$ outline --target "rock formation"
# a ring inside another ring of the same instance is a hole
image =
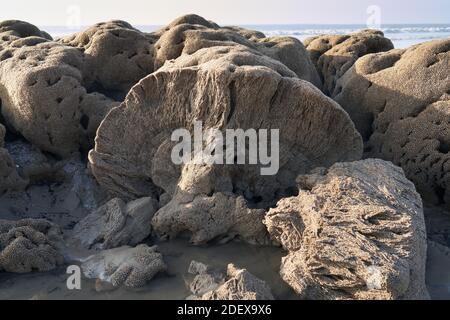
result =
[[[4,148],[4,139],[6,132],[5,127],[0,123],[0,195],[6,191],[13,190],[21,190],[25,188],[28,182],[20,177],[17,171],[16,165],[14,161],[11,157],[7,149]]]
[[[323,82],[323,91],[332,97],[336,96],[339,93],[340,87],[336,85],[338,79],[342,77],[345,73],[359,58],[368,54],[388,51],[394,48],[391,40],[387,39],[381,31],[373,30],[364,30],[358,33],[347,35],[323,35],[310,38],[305,41],[305,45],[310,54],[312,60],[315,64]]]
[[[300,192],[298,196],[281,200],[275,209],[270,210],[265,220],[269,233],[290,253],[283,259],[280,273],[282,277],[302,298],[309,299],[423,299],[428,297],[425,282],[426,236],[421,197],[416,192],[413,184],[406,179],[401,169],[384,160],[369,160],[336,164],[328,170],[318,170],[313,174],[299,177]]]
[[[99,23],[91,27],[86,30],[64,38],[60,39],[61,43],[80,49],[84,55],[84,74],[83,72],[85,86],[95,91],[99,91],[122,100],[131,87],[141,79],[154,71],[154,42],[158,39],[154,36],[141,32],[133,27],[125,21],[111,21],[103,23]]]
[[[144,198],[133,201],[127,204],[121,200],[116,198],[96,210],[82,220],[74,227],[72,236],[76,242],[88,249],[98,249],[102,250],[120,247],[125,245],[134,246],[141,242],[151,234],[151,220],[158,207],[157,201],[152,198]]]
[[[26,273],[34,271],[50,271],[63,263],[64,259],[58,249],[61,239],[61,231],[58,226],[45,220],[33,219],[25,219],[17,221],[0,220],[0,271],[16,273]]]
[[[88,149],[92,145],[94,136],[98,125],[110,108],[114,106],[113,101],[98,93],[88,93],[83,84],[83,78],[82,71],[84,62],[82,53],[76,49],[51,41],[46,38],[22,32],[23,23],[11,24],[5,33],[0,33],[0,90],[1,112],[7,124],[40,149],[62,156],[67,156],[81,148]]]
[[[435,203],[450,203],[450,192],[448,188],[450,180],[450,168],[448,164],[450,147],[450,133],[448,129],[450,98],[450,39],[423,43],[404,50],[395,50],[366,56],[358,60],[354,66],[338,81],[343,91],[334,98],[349,114],[366,141],[367,155],[392,161],[404,169],[407,177],[415,183],[418,189],[426,199]]]
[[[208,225],[192,226],[194,222],[204,219],[194,219],[193,215],[212,216],[208,208],[218,200],[223,202],[217,206],[228,207],[230,221],[218,227],[222,230],[246,221],[257,223],[250,215],[261,216],[260,212],[247,210],[244,201],[236,198],[240,196],[260,207],[265,207],[283,196],[288,195],[297,175],[318,166],[329,166],[337,161],[356,160],[361,157],[362,149],[361,139],[345,112],[336,104],[308,82],[296,78],[294,73],[282,64],[256,52],[240,46],[204,48],[191,55],[184,55],[142,80],[132,90],[123,104],[109,113],[98,130],[95,149],[89,155],[91,169],[98,182],[115,196],[128,200],[148,196],[158,197],[163,192],[170,194],[174,201],[156,214],[154,226],[170,226],[172,232],[187,231],[204,233],[199,237],[203,242],[212,239],[216,232],[208,232]],[[225,133],[227,129],[279,129],[280,168],[277,175],[261,176],[262,165],[195,165],[196,154],[192,153],[193,162],[188,165],[174,165],[171,159],[172,148],[176,145],[171,140],[172,131],[183,127],[193,133],[195,121],[201,121],[205,132],[209,129],[215,128]],[[184,225],[183,216],[191,216],[189,228]],[[232,218],[241,212],[247,213],[248,217]],[[188,209],[194,203],[197,209]],[[178,222],[171,219],[178,216]]]
[[[205,300],[275,300],[268,285],[263,281],[254,276],[245,269],[240,269],[230,263],[227,268],[227,273],[226,277],[211,273],[206,266],[200,270],[190,270],[190,273],[197,274],[190,286],[191,291],[194,295],[188,299]]]
[[[157,251],[157,247],[149,247],[146,245],[140,245],[134,248],[130,247],[124,247],[103,251],[95,255],[89,257],[84,260],[81,266],[83,273],[87,278],[96,279],[109,283],[116,287],[124,286],[132,288],[136,288],[144,286],[147,282],[154,278],[158,273],[166,271],[166,267],[161,254]]]

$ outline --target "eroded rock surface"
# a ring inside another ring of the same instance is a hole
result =
[[[362,148],[361,139],[345,112],[310,83],[297,79],[292,71],[280,63],[245,47],[230,46],[202,49],[192,55],[185,55],[174,61],[166,63],[164,67],[142,80],[132,90],[123,104],[109,113],[99,128],[95,149],[90,152],[89,158],[92,171],[100,184],[114,195],[126,199],[133,199],[151,195],[157,197],[163,193],[171,194],[173,201],[160,210],[155,217],[155,230],[164,225],[162,232],[170,225],[172,235],[183,229],[200,235],[201,242],[211,240],[218,232],[208,230],[208,224],[185,227],[186,222],[192,224],[196,221],[206,221],[200,215],[211,216],[211,223],[222,231],[247,220],[258,221],[250,216],[259,217],[261,213],[247,209],[248,205],[240,196],[251,202],[257,207],[264,207],[282,197],[288,195],[297,175],[318,166],[328,166],[337,161],[354,160],[361,158]],[[261,175],[263,165],[175,165],[170,156],[175,143],[171,141],[172,132],[176,129],[184,128],[193,133],[195,121],[202,121],[203,131],[214,127],[223,132],[227,129],[279,129],[279,170],[277,175]],[[210,210],[216,202],[229,212],[229,222]],[[216,216],[220,222],[227,222],[222,225],[214,220]],[[247,213],[245,218],[241,216],[241,212]],[[233,218],[233,212],[241,217]]]
[[[230,263],[227,268],[227,276],[222,276],[211,273],[206,270],[198,272],[190,287],[191,291],[194,295],[189,299],[206,300],[275,300],[268,285],[263,281],[254,276],[245,269],[240,269]]]
[[[304,41],[306,48],[310,54],[312,60],[315,64],[323,82],[323,89],[326,94],[334,97],[339,93],[340,87],[336,85],[338,79],[344,75],[359,58],[368,54],[388,51],[394,48],[391,40],[387,39],[381,31],[373,30],[364,30],[355,34],[343,35],[323,35],[310,38]]]
[[[85,248],[90,249],[102,249],[100,250],[115,248],[126,245],[133,246],[137,245],[150,235],[151,231],[151,220],[158,207],[157,201],[152,198],[144,198],[133,201],[127,204],[123,200],[115,198],[111,200],[106,204],[93,212],[77,224],[74,228],[72,237]]]
[[[389,162],[369,159],[362,161],[336,164],[327,171],[299,177],[298,181],[301,189],[298,196],[281,200],[276,208],[270,210],[265,220],[269,232],[290,254],[283,259],[280,273],[282,277],[302,298],[309,299],[423,299],[429,297],[425,285],[426,235],[421,198],[417,193],[413,184],[405,178],[403,171]]]
[[[449,159],[450,133],[448,129],[450,100],[450,39],[422,43],[404,50],[396,50],[366,56],[358,60],[340,81],[342,92],[334,98],[349,113],[366,142],[367,155],[392,161],[404,169],[407,177],[414,182],[425,199],[436,204],[449,203],[450,192],[448,187],[450,180],[450,172]]]
[[[130,247],[122,247],[109,250],[103,251],[84,260],[81,267],[85,276],[89,278],[96,279],[112,284],[115,287],[124,286],[134,288],[142,287],[156,275],[161,272],[163,272],[167,269],[162,256],[157,250],[157,246],[151,247],[144,245],[140,245],[134,248]]]
[[[4,139],[6,132],[5,127],[0,123],[0,195],[7,191],[12,190],[21,190],[25,188],[27,184],[27,181],[21,178],[18,173],[16,165],[14,161],[9,153],[7,149],[4,148]]]
[[[64,263],[64,259],[59,249],[61,239],[61,231],[58,226],[45,220],[37,219],[26,219],[17,221],[0,220],[0,271],[16,273],[26,273],[34,271],[42,272],[51,270]]]

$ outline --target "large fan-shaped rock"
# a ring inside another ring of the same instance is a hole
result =
[[[89,155],[92,170],[99,183],[112,193],[126,199],[147,196],[161,189],[174,197],[171,208],[164,208],[154,218],[158,221],[155,225],[168,226],[163,220],[178,216],[182,219],[184,209],[200,216],[201,208],[210,216],[209,208],[214,201],[208,197],[217,197],[230,214],[228,222],[220,226],[221,230],[232,228],[240,219],[232,219],[233,213],[245,212],[260,217],[260,212],[250,213],[242,201],[235,197],[242,196],[251,202],[268,204],[289,193],[290,188],[295,186],[295,177],[317,166],[328,166],[340,160],[359,159],[362,151],[361,139],[345,112],[336,104],[307,82],[294,78],[295,74],[280,63],[243,47],[232,46],[203,49],[190,56],[184,55],[143,80],[133,88],[124,103],[109,114],[100,126],[96,140],[96,147]],[[197,166],[192,163],[188,166],[174,165],[171,159],[172,147],[176,144],[170,140],[174,129],[185,128],[192,133],[195,121],[202,121],[204,130],[215,128],[223,132],[227,129],[279,129],[280,167],[277,175],[261,176],[262,165],[225,165]],[[196,219],[191,219],[188,230],[201,234],[201,241],[209,241],[215,232],[206,232],[207,224],[192,226]],[[178,228],[172,220],[170,235],[186,226]],[[189,202],[197,204],[199,210],[191,210]]]
[[[403,171],[389,162],[369,159],[362,161],[336,164],[327,171],[299,177],[298,181],[301,189],[298,196],[281,200],[276,208],[270,210],[265,220],[269,232],[290,254],[282,260],[281,277],[303,298],[310,299],[422,299],[428,297],[425,285],[426,235],[421,198],[416,192],[413,184],[405,178]]]
[[[59,227],[45,220],[24,219],[26,220],[14,221],[0,220],[0,271],[19,273],[25,273],[35,271],[49,271],[60,265],[65,261],[58,249],[61,239],[61,231]]]
[[[150,235],[151,231],[151,220],[158,207],[158,203],[153,198],[143,198],[131,202],[127,204],[119,199],[113,199],[103,206],[99,208],[79,222],[73,229],[73,239],[87,249],[109,249],[127,245],[133,246],[138,244]]]
[[[62,156],[66,156],[81,149],[88,149],[92,144],[96,129],[104,116],[114,104],[111,100],[99,93],[88,93],[82,84],[83,78],[81,71],[83,66],[83,54],[76,49],[56,43],[40,37],[32,37],[20,38],[13,36],[6,36],[5,41],[0,41],[0,46],[4,48],[0,53],[0,97],[2,105],[1,111],[7,123],[32,143],[41,149]]]
[[[314,67],[304,46],[299,40],[291,37],[276,37],[266,38],[262,33],[235,27],[226,27],[222,28],[215,24],[195,15],[187,15],[177,19],[165,28],[153,34],[160,38],[155,44],[155,70],[162,66],[168,60],[175,59],[184,54],[191,54],[203,48],[218,46],[227,46],[242,45],[260,52],[283,63],[289,68],[296,73],[299,78],[310,82],[320,88],[322,85],[318,74]]]
[[[166,271],[167,267],[163,260],[162,254],[159,253],[156,246],[152,247],[143,244],[134,248],[130,247],[124,247],[103,251],[95,255],[89,257],[84,260],[81,266],[84,274],[87,278],[96,279],[109,283],[114,287],[124,286],[134,288],[142,287],[156,275],[161,272]]]
[[[381,31],[373,30],[363,30],[361,32],[349,35],[323,35],[310,38],[305,41],[306,49],[310,52],[311,58],[316,65],[318,71],[324,83],[323,89],[325,93],[333,97],[339,93],[340,88],[336,86],[337,80],[361,57],[368,54],[387,51],[394,48],[391,40],[387,39]]]
[[[450,168],[448,164],[450,147],[450,133],[448,129],[450,101],[450,39],[427,42],[404,50],[395,50],[363,57],[339,80],[342,91],[335,99],[346,109],[367,142],[368,155],[392,161],[403,168],[408,178],[415,182],[418,189],[429,201],[450,203]]]
[[[181,167],[173,165],[170,159],[173,143],[171,139],[172,131],[181,128],[192,130],[194,121],[202,120],[204,129],[215,128],[222,130],[235,128],[248,129],[280,129],[280,174],[274,177],[265,176],[274,184],[262,185],[246,177],[244,171],[248,171],[247,175],[259,174],[258,166],[231,166],[240,174],[234,178],[230,177],[237,189],[247,190],[256,196],[271,197],[288,184],[285,176],[290,176],[294,180],[296,174],[320,165],[330,165],[337,161],[361,157],[361,140],[348,117],[340,107],[308,83],[295,78],[293,72],[274,60],[244,48],[234,46],[200,50],[192,56],[184,56],[144,79],[134,87],[123,104],[108,115],[99,128],[95,150],[90,153],[91,167],[99,182],[114,194],[127,198],[137,198],[148,195],[153,191],[156,184],[167,192],[173,194],[181,172]]]
[[[153,44],[157,38],[148,34],[145,34],[134,28],[126,22],[122,21],[110,21],[103,23],[99,23],[91,27],[84,31],[61,39],[60,42],[80,49],[84,54],[85,61],[84,70],[84,79],[86,87],[94,91],[100,91],[105,93],[110,96],[122,99],[131,87],[144,77],[153,72],[154,49]]]

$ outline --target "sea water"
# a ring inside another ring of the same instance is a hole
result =
[[[385,36],[393,41],[395,48],[406,48],[415,44],[436,39],[450,38],[450,24],[405,24],[403,25],[398,24],[394,25],[381,25],[379,29],[385,33]],[[241,27],[260,31],[269,36],[290,36],[295,37],[302,41],[309,37],[324,34],[346,34],[356,32],[368,27],[365,25],[334,25],[330,24],[326,25],[299,24],[281,25],[272,24],[274,25],[242,25]],[[42,27],[42,29],[50,33],[53,37],[57,38],[63,36],[85,29],[85,27],[76,28],[60,27],[53,26],[49,27]],[[153,32],[162,26],[150,25],[145,26],[136,26],[137,29],[146,32]]]

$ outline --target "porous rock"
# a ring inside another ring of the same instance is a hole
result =
[[[240,269],[230,263],[227,268],[227,276],[222,278],[206,273],[202,273],[197,275],[193,282],[194,286],[191,285],[191,289],[194,296],[189,298],[201,300],[274,300],[270,287],[263,281],[253,275],[245,269]]]
[[[0,271],[16,273],[26,273],[34,271],[44,272],[51,270],[64,263],[64,259],[59,250],[61,238],[61,231],[59,227],[52,223],[45,220],[37,219],[25,219],[17,221],[0,220]]]
[[[296,176],[318,166],[329,166],[337,161],[358,160],[363,152],[361,139],[347,115],[340,107],[311,84],[296,78],[294,73],[282,64],[259,53],[240,46],[205,48],[192,55],[184,55],[142,80],[132,90],[123,104],[109,113],[98,130],[95,149],[89,153],[90,166],[99,183],[114,195],[126,199],[134,199],[151,195],[156,197],[164,192],[170,194],[173,200],[156,214],[153,225],[163,233],[177,234],[183,229],[194,233],[194,242],[205,242],[219,235],[199,216],[216,217],[224,224],[216,223],[220,233],[235,226],[241,229],[240,236],[252,239],[256,229],[259,235],[262,228],[254,228],[251,236],[243,233],[243,225],[239,226],[239,222],[259,223],[260,211],[248,210],[244,200],[259,204],[260,208],[289,193],[290,188],[295,185]],[[261,176],[261,165],[174,165],[171,159],[171,152],[175,143],[170,140],[174,129],[187,128],[192,134],[195,121],[202,121],[203,129],[216,128],[222,132],[228,129],[279,129],[280,169],[276,175]],[[229,213],[221,219],[219,213],[211,214],[215,202]],[[201,225],[192,225],[198,221]]]
[[[124,287],[136,288],[144,286],[149,281],[155,277],[158,273],[166,271],[167,267],[163,260],[162,256],[157,250],[157,246],[149,247],[144,244],[133,248],[127,246],[104,251],[83,260],[81,267],[84,275],[88,278],[95,279],[99,279],[104,282],[110,283],[115,287],[126,286]]]
[[[152,198],[144,198],[133,201],[127,204],[123,200],[115,198],[93,212],[78,223],[73,230],[73,238],[83,246],[88,249],[98,249],[102,250],[114,248],[126,245],[133,246],[137,245],[150,235],[151,231],[151,220],[158,207],[157,201]]]
[[[323,81],[323,91],[328,95],[335,97],[339,92],[340,88],[336,86],[337,80],[345,74],[345,73],[359,58],[368,54],[388,51],[394,48],[392,42],[380,31],[371,29],[348,35],[322,35],[310,38],[305,41],[306,48],[310,53],[312,61],[316,64],[317,69]]]
[[[450,203],[450,172],[449,159],[450,133],[448,129],[450,100],[450,39],[425,42],[403,50],[393,50],[388,52],[369,55],[361,58],[338,82],[343,91],[334,98],[349,114],[366,142],[367,156],[385,159],[393,162],[403,168],[408,178],[413,181],[426,200],[436,204]]]
[[[300,192],[297,197],[282,199],[275,208],[270,210],[265,220],[269,232],[289,253],[282,261],[280,275],[303,299],[424,299],[428,297],[425,281],[425,269],[427,245],[422,202],[412,183],[406,179],[402,170],[390,163],[380,160],[369,160],[347,163],[337,163],[327,171],[299,177]]]

